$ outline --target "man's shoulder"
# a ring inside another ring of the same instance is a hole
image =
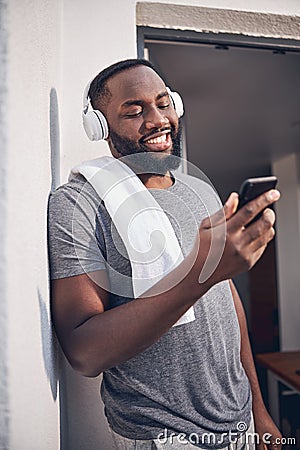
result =
[[[76,176],[64,183],[56,187],[51,193],[51,197],[55,197],[60,196],[66,193],[67,192],[73,193],[80,192],[84,186],[85,182],[84,178],[81,176]]]
[[[78,175],[65,183],[59,186],[54,190],[50,193],[49,200],[49,204],[50,208],[55,206],[62,208],[66,204],[72,204],[76,203],[80,201],[87,201],[90,203],[94,204],[97,199],[98,202],[98,197],[90,183],[85,180],[83,176]]]

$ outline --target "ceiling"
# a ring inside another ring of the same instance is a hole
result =
[[[188,160],[204,171],[224,199],[231,190],[237,190],[242,180],[249,177],[267,175],[271,173],[271,161],[292,152],[300,152],[300,52],[277,52],[271,49],[256,49],[247,47],[221,46],[210,44],[201,44],[151,41],[144,44],[149,49],[149,56],[171,89],[181,93],[185,106],[185,114],[184,119],[186,134]]]

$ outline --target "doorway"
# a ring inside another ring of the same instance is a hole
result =
[[[186,114],[184,120],[187,159],[202,170],[210,179],[224,202],[231,191],[237,191],[244,178],[271,175],[273,162],[277,158],[299,151],[300,133],[300,91],[299,87],[300,71],[300,47],[297,41],[248,37],[248,36],[161,29],[148,27],[138,27],[138,49],[139,57],[145,57],[153,63],[172,90],[179,91],[184,100]],[[257,266],[248,273],[238,277],[235,281],[244,303],[254,353],[279,351],[278,310],[276,266],[276,250],[273,242]]]

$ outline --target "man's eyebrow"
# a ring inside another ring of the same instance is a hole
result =
[[[156,100],[158,100],[164,97],[169,95],[167,91],[164,91],[159,94],[158,95],[156,98]]]
[[[141,106],[143,103],[144,102],[140,100],[136,100],[132,99],[134,100],[128,100],[124,102],[121,106],[123,107],[127,107],[132,105],[136,105]]]
[[[131,99],[133,100],[128,100],[126,101],[122,104],[122,108],[125,108],[134,105],[142,106],[144,102],[141,100],[135,99]],[[157,95],[156,100],[160,100],[160,99],[169,95],[167,91],[163,91]]]

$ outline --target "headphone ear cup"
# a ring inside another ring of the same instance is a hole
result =
[[[179,118],[183,116],[184,112],[184,107],[182,99],[179,93],[171,91],[170,88],[166,87],[167,91],[171,99],[175,110]]]
[[[184,112],[184,107],[182,99],[178,92],[171,92],[171,95],[175,110],[179,118],[183,116]]]
[[[108,124],[106,119],[102,112],[98,110],[92,110],[82,114],[83,120],[83,126],[88,137],[92,141],[97,141],[102,140],[107,138],[109,134],[108,128]]]

